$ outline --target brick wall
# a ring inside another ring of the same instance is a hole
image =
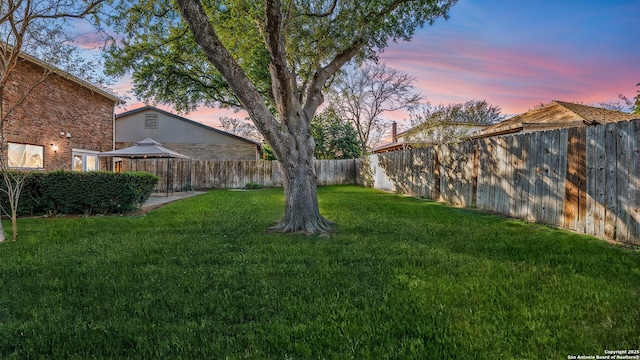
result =
[[[113,139],[113,122],[114,100],[106,97],[61,76],[51,74],[44,82],[35,87],[24,103],[15,109],[9,117],[4,131],[9,142],[44,146],[44,163],[45,170],[65,169],[72,170],[72,148],[100,151],[112,151]],[[4,92],[3,101],[6,109],[14,105],[19,97],[41,77],[45,70],[36,64],[21,60],[13,72]],[[52,144],[58,145],[58,150],[54,153]],[[106,169],[107,165],[101,160],[101,168]]]
[[[257,146],[252,144],[180,144],[172,143],[164,144],[161,145],[166,148],[187,156],[195,160],[241,160],[256,161],[258,158]],[[122,149],[133,145],[133,143],[116,142],[116,149]]]

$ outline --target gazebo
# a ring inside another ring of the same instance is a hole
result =
[[[158,159],[166,159],[167,169],[165,178],[166,180],[166,193],[168,197],[170,184],[172,185],[173,177],[172,167],[170,166],[173,159],[190,159],[189,157],[166,148],[162,146],[162,144],[150,138],[145,139],[137,142],[132,146],[122,149],[99,153],[98,156],[103,157],[113,157],[128,158],[136,161],[136,171],[137,169],[137,161],[141,159],[152,159],[156,161],[156,176],[162,178],[158,172],[158,168],[157,163]],[[173,193],[173,187],[171,185],[171,192]],[[186,188],[188,191],[188,185]]]

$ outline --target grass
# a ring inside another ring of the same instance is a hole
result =
[[[169,205],[139,217],[105,217],[62,219],[20,219],[18,241],[0,244],[0,358],[62,358],[66,359],[113,358],[163,359],[424,359],[565,358],[569,355],[594,355],[617,349],[638,349],[640,342],[640,253],[615,247],[594,238],[483,213],[351,186],[319,188],[321,212],[340,224],[335,234],[326,237],[268,234],[264,230],[282,216],[283,198],[281,189],[243,192],[215,191]]]

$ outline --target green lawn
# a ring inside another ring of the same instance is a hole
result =
[[[640,348],[640,252],[615,247],[597,239],[483,213],[352,186],[319,188],[321,212],[340,225],[331,236],[265,234],[265,230],[283,215],[283,190],[214,191],[169,205],[139,217],[20,219],[18,241],[0,243],[0,358],[86,359],[91,358],[187,359],[511,359],[567,359],[567,355],[599,355],[608,350]]]

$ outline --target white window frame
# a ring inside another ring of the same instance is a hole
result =
[[[10,169],[25,169],[44,170],[44,146],[40,145],[17,143],[8,142],[7,161]],[[22,152],[19,157],[18,162],[12,161],[12,155],[15,155],[18,150]],[[27,165],[34,165],[32,166],[25,166]]]
[[[88,171],[100,171],[100,164],[98,155],[99,153],[98,151],[94,151],[82,149],[75,149],[75,147],[72,151],[72,170],[75,171],[87,172]],[[88,159],[94,159],[95,163],[95,168],[88,168],[87,166],[89,162]],[[76,157],[79,157],[81,160],[80,169],[77,168],[76,163]]]

